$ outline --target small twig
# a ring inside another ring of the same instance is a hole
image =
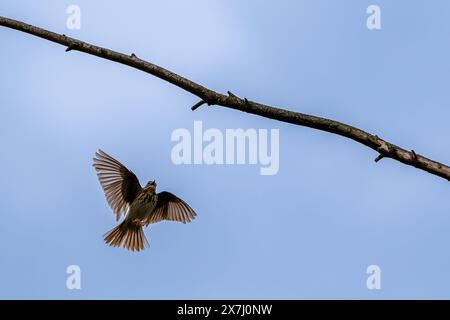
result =
[[[244,98],[245,103],[248,107],[249,103],[249,102],[247,98]]]
[[[384,149],[380,147],[376,150],[380,153],[374,160],[375,162],[379,162],[382,159],[386,157],[393,158],[395,159],[395,150],[390,143],[385,141],[381,139],[376,135],[373,135],[372,137],[372,141],[375,142],[381,140],[386,144],[387,148],[387,150]]]
[[[380,153],[374,160],[376,162],[377,162],[384,158],[385,156],[384,155]]]
[[[194,111],[204,104],[205,104],[207,103],[203,100],[200,101],[193,106],[191,108],[192,111]]]
[[[227,94],[231,97],[239,99],[239,98],[230,91],[227,91]]]
[[[70,45],[66,48],[65,52],[68,52],[74,50],[76,47],[77,46],[72,44]]]
[[[416,162],[418,158],[417,159],[417,155],[414,150],[411,150],[412,157],[412,161],[415,162]]]
[[[138,57],[134,54],[136,53],[131,53],[131,57],[133,58],[137,58]]]

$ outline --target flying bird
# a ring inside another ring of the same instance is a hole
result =
[[[129,250],[136,251],[142,250],[148,246],[148,242],[143,231],[143,227],[164,220],[176,221],[184,223],[191,222],[197,215],[191,207],[185,202],[170,192],[165,191],[156,193],[156,181],[149,181],[144,188],[142,188],[136,175],[115,159],[101,150],[99,150],[93,159],[93,165],[97,173],[98,178],[103,189],[108,203],[114,212],[118,222],[122,214],[126,217],[119,225],[104,235],[105,242],[111,246],[118,247],[122,246]]]

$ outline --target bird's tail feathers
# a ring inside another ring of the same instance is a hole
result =
[[[104,237],[105,242],[111,246],[118,247],[122,246],[128,250],[137,251],[143,250],[146,247],[148,247],[148,243],[144,233],[142,227],[132,222],[124,221],[116,227],[109,231]]]

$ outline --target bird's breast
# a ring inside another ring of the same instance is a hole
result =
[[[127,218],[132,220],[137,219],[143,219],[152,213],[156,205],[157,201],[157,194],[150,194],[143,191],[133,202],[130,207],[130,209]]]

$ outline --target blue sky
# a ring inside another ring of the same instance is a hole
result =
[[[61,46],[10,29],[0,28],[0,132],[2,177],[0,181],[0,298],[81,299],[209,299],[408,298],[450,298],[450,210],[448,181],[387,159],[374,164],[375,152],[342,137],[217,107],[203,107],[194,112],[189,109],[198,98],[145,73],[77,52],[65,53]],[[259,1],[135,1],[131,4],[106,1],[49,1],[1,0],[0,14],[106,47],[140,56],[220,92],[230,91],[253,100],[342,121],[368,131],[410,150],[450,164],[448,119],[450,115],[449,1],[360,1],[340,0],[263,2]],[[139,176],[142,184],[156,178],[159,190],[173,191],[198,212],[198,218],[189,225],[166,222],[145,229],[151,247],[139,254],[105,246],[101,236],[115,225],[114,216],[107,204],[92,166],[92,156],[99,147],[119,159]],[[174,165],[171,160],[171,133],[180,127],[193,131],[194,120],[201,120],[205,128],[231,129],[235,128],[280,129],[280,163],[278,175],[261,176],[256,165]],[[369,31],[366,26],[366,8],[373,3],[381,7],[382,30]],[[366,267],[374,264],[382,268],[381,290],[366,289]],[[81,7],[81,30],[66,29],[66,9],[71,3]],[[66,289],[66,268],[70,265],[81,266],[81,290]]]

